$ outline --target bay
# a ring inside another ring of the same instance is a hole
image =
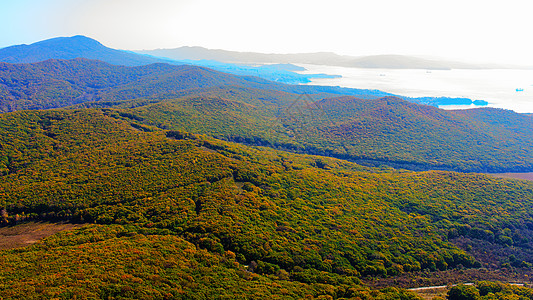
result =
[[[405,69],[367,69],[305,64],[295,64],[306,69],[302,74],[309,74],[324,73],[330,75],[341,75],[341,78],[316,78],[311,80],[311,85],[323,85],[365,89],[375,89],[399,95],[411,97],[462,97],[474,100],[484,100],[488,102],[490,107],[507,109],[522,113],[533,113],[533,70],[499,69],[485,69],[481,70],[467,69],[439,70]],[[476,106],[440,106],[444,109],[457,109],[470,108]]]

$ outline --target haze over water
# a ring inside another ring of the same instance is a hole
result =
[[[443,70],[399,69],[366,69],[303,64],[299,64],[307,69],[304,73],[320,73],[342,75],[342,78],[322,79],[313,79],[310,84],[336,86],[366,89],[376,89],[399,95],[413,97],[462,97],[474,100],[485,100],[489,102],[488,106],[513,110],[520,113],[533,113],[533,70],[516,70],[502,69],[480,70],[463,69]],[[469,108],[469,106],[442,106],[443,109]]]

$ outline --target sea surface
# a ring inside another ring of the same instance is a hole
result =
[[[509,109],[521,113],[533,113],[533,70],[519,70],[501,69],[479,70],[462,69],[444,70],[398,69],[368,69],[302,64],[296,64],[307,69],[299,73],[308,74],[324,73],[330,75],[339,75],[343,77],[326,79],[318,78],[314,79],[308,84],[335,86],[366,89],[375,89],[399,95],[413,97],[462,97],[474,100],[484,100],[488,102],[490,107]],[[469,108],[475,106],[440,106],[444,109],[456,109]]]

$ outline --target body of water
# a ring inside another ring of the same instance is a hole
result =
[[[323,73],[331,75],[341,75],[341,78],[319,79],[313,79],[310,84],[336,86],[365,89],[376,89],[394,94],[412,97],[462,97],[474,100],[484,100],[489,102],[489,106],[513,110],[520,113],[533,113],[533,70],[514,70],[502,69],[480,70],[467,70],[463,69],[445,70],[395,69],[368,69],[302,64],[297,64],[307,69],[299,73],[310,74]],[[448,109],[469,108],[464,106],[446,106],[441,108]]]

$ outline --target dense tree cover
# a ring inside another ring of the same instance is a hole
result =
[[[522,299],[533,299],[533,289],[517,285],[506,284],[499,282],[480,281],[473,285],[459,285],[452,287],[448,292],[446,297],[450,300],[493,300]]]
[[[7,112],[26,109],[41,109],[58,108],[81,103],[95,101],[101,101],[105,102],[130,100],[142,97],[163,97],[190,90],[189,94],[205,89],[226,86],[232,86],[295,93],[307,93],[314,94],[327,93],[338,94],[344,91],[350,94],[373,98],[389,94],[377,91],[350,89],[346,90],[327,87],[290,85],[277,83],[256,77],[231,75],[206,68],[188,65],[170,65],[162,63],[133,67],[111,65],[100,61],[79,58],[70,60],[62,60],[52,59],[42,62],[27,64],[13,64],[0,62],[0,112]]]
[[[327,283],[304,283],[288,280],[287,272],[280,272],[270,275],[264,275],[250,272],[235,259],[235,254],[230,251],[218,254],[201,249],[183,239],[162,231],[112,225],[108,226],[89,225],[78,230],[61,233],[46,239],[42,242],[27,248],[0,251],[2,258],[0,262],[0,298],[5,299],[198,299],[374,299],[419,299],[414,293],[392,288],[374,291],[349,281],[334,285]]]
[[[481,109],[465,111],[444,111],[433,107],[416,105],[397,98],[361,99],[350,97],[333,98],[329,95],[300,96],[288,93],[237,88],[217,88],[202,92],[196,91],[194,96],[176,95],[175,99],[141,99],[121,105],[140,122],[165,129],[175,129],[211,135],[227,140],[256,145],[264,145],[289,151],[330,156],[372,165],[387,165],[418,170],[435,169],[485,172],[508,171],[529,171],[533,169],[533,130],[533,120],[527,116],[496,109]]]
[[[72,60],[50,60],[38,63],[28,64],[16,64],[0,63],[0,111],[5,112],[26,109],[42,109],[62,107],[88,101],[103,100],[122,100],[173,92],[189,89],[226,85],[245,84],[246,79],[218,72],[204,68],[184,65],[178,66],[173,66],[165,64],[157,64],[135,67],[116,66],[97,61],[82,59]]]
[[[373,292],[361,286],[361,278],[389,277],[411,272],[483,267],[531,270],[533,262],[533,183],[445,171],[412,172],[389,169],[386,165],[418,169],[489,170],[531,170],[533,163],[533,121],[530,116],[494,109],[486,109],[452,112],[414,104],[392,97],[369,100],[347,97],[334,97],[319,88],[278,85],[258,78],[233,76],[191,66],[154,65],[131,68],[84,60],[71,60],[18,65],[0,64],[0,111],[57,107],[76,104],[78,109],[16,112],[0,114],[0,225],[11,225],[29,220],[60,220],[97,224],[49,238],[44,243],[20,250],[3,251],[0,263],[0,298],[47,297],[69,298],[86,291],[85,297],[184,298],[307,298],[416,299],[415,295],[394,288]],[[498,291],[485,292],[493,282],[470,287],[457,287],[454,293],[501,299],[517,296],[529,297],[528,291],[495,283]],[[340,158],[382,167],[366,167]]]
[[[128,109],[121,113],[137,122],[165,129],[180,130],[200,134],[206,134],[226,140],[273,147],[302,153],[323,155],[346,159],[375,166],[386,165],[416,170],[431,169],[488,172],[515,171],[529,171],[533,170],[533,120],[527,116],[501,110],[484,109],[462,112],[443,111],[433,107],[421,106],[391,97],[377,99],[372,91],[357,91],[358,97],[336,97],[341,92],[321,87],[284,85],[253,77],[241,77],[192,66],[175,66],[160,64],[137,67],[114,66],[102,62],[77,59],[73,60],[52,60],[34,64],[13,65],[0,62],[0,111],[62,107],[72,105],[80,107],[109,107]]]
[[[323,100],[319,102],[332,125],[319,132],[327,134],[324,139],[333,143],[329,151],[352,157],[365,156],[383,161],[394,160],[399,162],[428,164],[435,168],[478,171],[494,171],[505,166],[511,169],[531,169],[532,165],[531,139],[533,138],[533,131],[529,130],[533,125],[531,119],[516,113],[499,109],[476,109],[467,111],[444,111],[432,107],[416,105],[396,98],[383,98],[370,101],[345,97]],[[503,121],[508,125],[502,126]]]
[[[533,263],[532,228],[533,183],[493,178],[483,175],[442,172],[400,172],[387,169],[365,168],[350,162],[324,157],[292,154],[267,148],[254,148],[179,131],[159,131],[147,126],[131,126],[130,119],[113,110],[54,110],[8,113],[0,116],[0,145],[2,149],[2,176],[0,182],[0,209],[5,207],[4,222],[12,223],[32,219],[118,224],[163,229],[213,253],[233,252],[238,262],[250,265],[254,272],[267,275],[285,274],[288,279],[304,283],[351,284],[366,276],[392,276],[403,272],[480,266],[491,263],[472,249],[456,247],[452,242],[458,239],[482,241],[515,256],[516,267],[528,267]],[[496,261],[499,266],[510,262],[508,256],[499,256]]]
[[[470,285],[465,285],[461,284],[453,287],[448,291],[447,296],[449,300],[478,300],[480,299],[480,295],[478,290],[474,286]]]

